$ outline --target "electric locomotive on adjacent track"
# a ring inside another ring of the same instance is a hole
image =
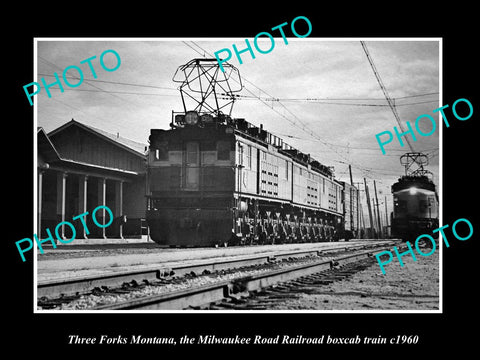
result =
[[[172,113],[171,130],[152,129],[149,140],[147,187],[147,218],[151,237],[157,244],[172,246],[214,246],[232,244],[277,243],[320,241],[333,241],[345,236],[344,186],[334,178],[333,170],[287,144],[280,138],[242,119],[234,119],[222,112],[225,107],[233,104],[234,99],[231,78],[237,74],[236,68],[227,64],[226,73],[220,73],[215,59],[194,59],[177,70],[183,77],[180,88],[184,108],[184,112]],[[358,222],[349,220],[348,238],[353,237]],[[187,107],[186,100],[196,100],[196,106]],[[349,190],[348,196],[358,196],[358,192]],[[350,206],[347,211],[358,211],[357,207]],[[357,200],[349,198],[347,202],[356,204]],[[348,214],[350,219],[357,219],[357,215]],[[226,105],[221,105],[221,100],[227,100]],[[196,93],[200,95],[194,99]]]
[[[432,230],[438,228],[439,222],[438,218],[439,214],[438,196],[436,191],[436,187],[432,180],[429,176],[430,172],[423,169],[423,165],[427,164],[428,159],[425,154],[417,153],[407,153],[401,157],[402,164],[406,166],[406,171],[406,175],[401,177],[397,182],[392,185],[392,190],[394,206],[391,216],[392,236],[408,241],[413,242],[420,234],[431,234]],[[407,172],[412,163],[416,163],[420,165],[419,169],[410,173]]]

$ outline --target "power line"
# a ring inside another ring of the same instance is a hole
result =
[[[348,145],[332,144],[335,146],[344,148],[349,149],[364,150],[368,150],[377,151],[380,149],[378,148],[359,147],[349,146]],[[286,137],[300,140],[309,141],[315,141],[315,140],[297,136],[295,136],[287,134],[279,133],[274,133],[277,135],[282,137]],[[390,151],[398,151],[403,153],[406,150],[402,149],[393,149]],[[432,149],[428,149],[423,151],[438,151],[438,148],[434,148]]]
[[[57,65],[50,61],[40,56],[39,57],[40,59],[54,67],[61,70],[61,68]],[[84,80],[87,84],[88,85],[95,88],[99,90],[103,90],[103,89],[93,84],[89,83],[89,81],[88,80]],[[123,101],[125,101],[125,100],[113,94],[110,94],[110,96],[114,97]],[[80,80],[80,78],[78,77],[70,77],[74,79]],[[130,103],[132,103],[128,101],[128,100],[126,101]]]
[[[293,121],[277,111],[271,105],[271,107],[265,102],[269,100],[262,99],[260,96],[258,96],[252,93],[249,89],[245,88],[253,97],[257,99],[269,107],[278,114],[288,121],[293,125],[297,127],[323,144],[328,147],[340,157],[346,160],[350,163],[350,159],[348,159],[333,148],[331,148],[337,145],[331,144],[324,141],[316,134],[305,126],[303,123],[301,128],[293,119]],[[369,172],[373,171],[379,174],[379,170],[375,170],[366,168],[359,165],[354,164],[353,167],[359,170],[364,173],[365,177],[371,178]],[[252,85],[265,94],[273,98],[271,95],[246,79],[243,78],[244,81]],[[408,97],[417,97],[435,94],[433,92],[432,93],[412,95]],[[198,47],[208,54],[208,52],[197,44],[193,43]],[[389,107],[393,107],[394,114],[397,114],[393,104]],[[278,103],[286,109],[285,105],[283,105],[279,99]],[[384,175],[392,175],[392,173],[387,173],[383,172]],[[288,110],[294,117],[298,119],[290,110]],[[343,163],[344,162],[333,160],[333,162]],[[410,104],[406,104],[404,105],[414,105],[418,103],[412,103]],[[387,100],[390,105],[389,96],[388,94]],[[426,102],[417,102],[420,103],[428,103]],[[399,120],[398,116],[396,120]],[[210,53],[209,55],[213,57]]]
[[[171,96],[177,97],[177,95],[171,94],[162,94],[148,93],[128,92],[117,91],[103,90],[83,89],[73,89],[69,88],[66,90],[71,91],[94,92],[101,93],[103,93],[122,94],[131,95],[138,95],[159,96]],[[51,88],[55,90],[61,90],[58,88]]]
[[[418,97],[432,95],[437,95],[440,93],[438,92],[430,92],[432,93],[427,93],[415,95],[412,95],[400,97],[394,98],[394,100],[397,99],[402,99],[407,98]]]
[[[138,107],[142,107],[141,105],[137,104],[134,103],[124,98],[115,95],[115,93],[106,91],[100,87],[90,83],[91,81],[104,82],[106,81],[96,80],[83,80],[87,83],[86,84],[96,89],[100,92],[104,92],[118,99],[124,103],[126,102],[132,105],[134,105]],[[59,66],[52,62],[40,56],[37,56],[46,63],[55,68],[58,69],[62,70]],[[77,77],[68,77],[74,79],[80,79]],[[133,86],[135,85],[133,84],[128,84]],[[83,112],[82,110],[76,109],[78,110]],[[50,76],[54,76],[52,75],[47,75]],[[82,89],[77,89],[77,90],[81,90]],[[72,90],[74,89],[69,89]]]
[[[385,86],[384,85],[379,73],[377,70],[372,58],[364,41],[360,41],[361,44],[364,51],[373,71],[378,83],[379,83],[380,87],[386,98],[389,105],[396,119],[399,126],[403,133],[405,132],[399,116],[394,104]],[[408,137],[405,138],[412,152],[415,152],[413,147]]]
[[[277,102],[283,101],[290,102],[313,102],[318,103],[324,105],[330,105],[353,106],[380,107],[386,107],[391,105],[385,104],[380,104],[358,103],[344,103],[332,102],[324,99],[314,98],[274,98],[268,99],[268,98],[262,100],[266,101]],[[434,102],[438,102],[438,100],[430,100],[426,101],[401,104],[396,104],[396,106],[409,106],[414,105]],[[236,95],[235,98],[239,100],[256,100],[261,98],[255,96],[251,97],[239,95]],[[346,100],[345,98],[340,100]]]
[[[272,97],[268,98],[264,98],[264,100],[269,101],[313,101],[317,102],[324,101],[379,101],[386,100],[383,98],[328,98],[330,97],[324,98],[313,97],[305,98],[279,98]],[[430,95],[439,94],[438,92],[433,92],[431,93],[426,93],[406,96],[394,98],[390,98],[394,101],[400,99],[428,96]],[[258,99],[258,96],[253,96],[241,95],[239,94],[234,97],[241,99],[243,98],[248,99]],[[355,105],[380,106],[390,106],[387,104],[370,104],[352,104]],[[397,106],[411,105],[413,103],[408,103],[406,104],[394,104]],[[348,103],[337,103],[340,105],[353,105]],[[434,102],[438,100],[428,100],[427,102]],[[220,95],[226,95],[225,93]]]
[[[122,82],[109,81],[93,79],[84,79],[84,81],[91,82],[96,82],[112,84],[124,85],[129,86],[140,87],[153,88],[157,89],[168,90],[177,91],[177,89],[173,88],[157,86],[151,85],[137,84]],[[55,77],[54,75],[39,73],[38,75],[51,77]],[[72,79],[78,79],[77,77],[67,76],[67,78]]]
[[[272,98],[263,98],[264,101],[276,101],[274,102],[286,101],[321,102],[321,104],[333,105],[356,106],[361,106],[384,107],[390,105],[384,104],[339,103],[328,102],[329,100],[340,101],[377,101],[383,99],[363,98],[329,98]],[[100,80],[94,79],[84,79],[84,81],[91,82],[96,82],[110,84],[150,88],[173,91],[178,91],[178,89],[166,87],[150,85],[138,84],[122,82]],[[68,89],[74,91],[108,92],[115,94],[141,95],[156,96],[173,96],[175,95],[164,94],[142,93],[129,92],[111,91],[102,89],[97,91],[84,89]],[[244,95],[235,95],[236,100],[259,100],[261,97],[254,95],[250,96]],[[427,101],[402,104],[396,104],[396,106],[407,106],[433,102],[437,102],[437,100],[431,100]],[[439,94],[437,93],[428,93],[426,94],[421,94],[395,98],[393,100],[405,98],[417,97],[434,94]],[[54,75],[39,73],[38,75],[50,77],[55,77]],[[78,80],[78,77],[68,76],[66,78]]]
[[[296,127],[300,129],[316,139],[320,142],[326,146],[333,146],[333,144],[329,144],[322,139],[312,131],[292,112],[284,105],[279,101],[278,103],[295,118],[296,118],[301,125],[300,127],[294,120],[290,119],[286,116],[267,104],[260,96],[256,96],[253,92],[245,87],[245,90],[249,92],[253,96],[266,105],[283,118],[289,122]],[[242,75],[242,79],[256,88],[263,93],[270,97],[274,97],[244,77]],[[196,46],[204,51],[208,55],[213,57],[213,55],[211,54],[196,43],[192,41]],[[335,152],[340,156],[343,157],[342,155],[338,153],[335,149],[331,149]]]
[[[296,127],[300,129],[306,133],[317,141],[328,147],[341,158],[345,159],[348,163],[352,162],[334,148],[337,144],[332,144],[327,142],[322,139],[305,125],[302,121],[283,104],[282,103],[280,98],[277,102],[279,104],[295,118],[297,119],[301,126],[294,120],[289,118],[275,109],[272,105],[268,104],[266,99],[256,95],[248,88],[244,87],[246,91],[252,95],[254,99],[258,100],[267,106],[273,111]],[[363,173],[365,177],[372,178],[369,173],[374,171],[373,170],[360,166],[361,165],[352,164],[352,167],[356,168]],[[257,89],[262,93],[265,94],[271,98],[275,98],[274,97],[247,79],[242,77],[243,81],[253,86]],[[214,56],[204,49],[199,45],[192,41],[192,43],[203,51],[205,52],[202,54],[198,51],[189,46],[191,48],[199,54],[205,57],[205,53],[212,57]],[[338,160],[330,160],[330,161],[344,164],[346,163]],[[248,98],[244,96],[238,97]],[[385,175],[392,175],[391,173]]]

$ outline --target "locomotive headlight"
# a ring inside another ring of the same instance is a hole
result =
[[[415,195],[417,192],[417,188],[415,187],[411,187],[409,190],[410,195]]]
[[[188,111],[185,115],[185,120],[186,124],[191,125],[196,125],[198,121],[198,117],[199,119],[197,112],[193,111]]]

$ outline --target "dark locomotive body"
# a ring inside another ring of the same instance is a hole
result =
[[[415,241],[418,236],[422,234],[427,234],[432,235],[432,230],[438,228],[438,200],[435,185],[427,176],[403,176],[399,181],[392,185],[392,190],[394,203],[394,207],[391,224],[392,228],[392,236],[403,239],[405,241]]]
[[[335,241],[345,236],[344,203],[343,185],[334,179],[332,170],[286,144],[279,138],[241,119],[188,112],[181,114],[172,114],[172,130],[151,130],[148,163],[147,195],[148,201],[147,218],[151,238],[160,245],[173,246],[206,246],[324,241]],[[355,225],[351,222],[348,236],[352,238]]]

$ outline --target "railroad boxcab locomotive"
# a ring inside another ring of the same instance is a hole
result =
[[[392,189],[394,204],[394,208],[392,214],[392,236],[401,238],[405,241],[413,241],[418,236],[425,233],[430,234],[432,230],[438,228],[438,202],[434,183],[426,176],[402,176],[397,183],[392,185]]]
[[[232,223],[232,197],[235,187],[235,138],[233,133],[228,133],[226,124],[217,121],[210,123],[204,119],[201,128],[197,122],[201,119],[189,119],[197,114],[187,113],[184,117],[188,123],[170,130],[151,130],[148,163],[148,178],[149,200],[147,216],[151,239],[160,244],[171,245],[188,245],[199,246],[217,244],[227,240],[231,237]]]
[[[342,186],[334,180],[330,169],[285,144],[277,137],[240,119],[233,120],[227,117],[211,117],[188,112],[184,114],[173,114],[177,124],[170,130],[151,130],[148,160],[148,203],[147,216],[151,238],[159,244],[177,246],[205,246],[230,244],[323,241],[337,240],[343,228]]]
[[[234,98],[230,88],[222,85],[236,70],[232,65],[224,64],[229,67],[225,73],[219,73],[216,59],[195,59],[180,67],[177,71],[184,74],[180,88],[184,108],[183,112],[172,113],[171,130],[152,129],[150,134],[147,179],[147,219],[151,237],[157,244],[172,246],[214,246],[232,244],[256,244],[338,240],[344,228],[343,218],[342,185],[335,180],[331,169],[285,143],[277,137],[243,119],[234,119],[222,112],[220,92],[233,104]],[[191,106],[185,103],[197,94],[201,94],[194,100],[198,103]],[[209,82],[197,84],[205,77]],[[208,104],[209,97],[215,99]]]

